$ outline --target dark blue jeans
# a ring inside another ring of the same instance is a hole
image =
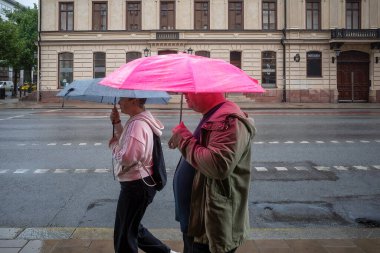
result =
[[[157,190],[152,187],[147,186],[142,180],[134,180],[136,181],[120,182],[121,188],[117,206],[114,230],[114,248],[116,253],[137,253],[139,248],[148,253],[166,253],[170,252],[170,248],[169,248],[159,240],[152,235],[141,223],[141,221],[148,205],[152,202]],[[144,180],[149,181],[149,179],[145,179]]]

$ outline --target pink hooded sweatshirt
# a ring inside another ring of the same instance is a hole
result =
[[[117,163],[114,169],[115,174],[119,182],[137,180],[148,176],[152,174],[152,162],[153,140],[153,132],[160,137],[164,128],[163,124],[159,120],[155,119],[149,111],[145,111],[141,113],[129,118],[123,128],[121,124],[115,125],[115,136],[120,140],[109,145],[112,151],[112,154]]]

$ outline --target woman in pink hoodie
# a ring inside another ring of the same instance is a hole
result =
[[[139,248],[148,253],[167,253],[174,252],[159,240],[152,235],[141,223],[143,216],[148,205],[153,201],[156,191],[152,177],[152,162],[153,140],[153,133],[159,136],[162,136],[163,125],[159,120],[155,119],[149,111],[146,111],[144,106],[146,99],[128,98],[121,98],[118,103],[120,107],[121,112],[130,116],[127,122],[122,126],[119,113],[115,107],[112,111],[110,117],[112,123],[115,127],[115,136],[110,139],[109,146],[112,151],[113,156],[117,163],[114,169],[115,174],[121,186],[117,207],[114,230],[114,248],[116,253],[137,253]]]

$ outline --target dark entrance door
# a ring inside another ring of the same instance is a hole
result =
[[[337,63],[337,77],[338,99],[339,102],[368,102],[369,96],[369,55],[366,53],[355,51],[348,51],[342,53],[338,56]]]

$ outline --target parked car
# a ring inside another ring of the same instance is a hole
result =
[[[13,81],[0,81],[0,88],[5,88],[6,91],[11,91],[15,88],[14,87]]]

